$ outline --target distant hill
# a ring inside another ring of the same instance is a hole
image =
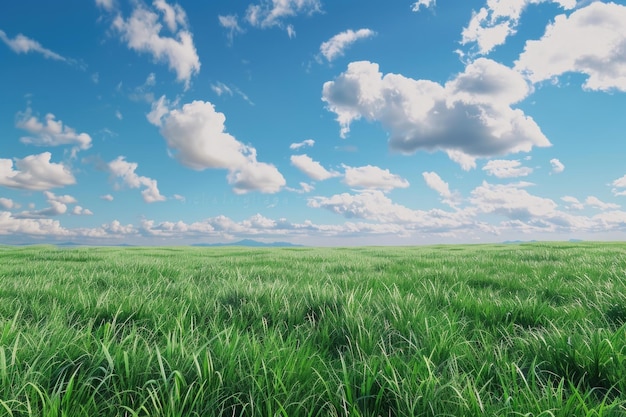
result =
[[[287,242],[271,242],[267,243],[254,240],[250,239],[244,239],[239,241],[226,243],[215,243],[211,244],[207,243],[197,243],[190,245],[196,247],[213,247],[234,246],[257,247],[301,247],[304,245],[298,245]]]

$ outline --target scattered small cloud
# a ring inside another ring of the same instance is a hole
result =
[[[555,159],[551,159],[550,162],[552,169],[552,173],[558,174],[563,172],[565,168],[564,164],[559,161],[558,159],[554,158]]]
[[[334,171],[330,171],[326,169],[318,162],[313,160],[312,158],[305,154],[300,155],[292,155],[290,159],[292,165],[293,165],[308,176],[310,178],[317,181],[322,181],[330,178],[339,176],[340,174]]]
[[[565,196],[561,198],[561,200],[569,204],[566,208],[569,210],[575,210],[579,211],[584,209],[584,204],[579,201],[578,199],[572,196]]]
[[[411,9],[413,12],[418,12],[423,8],[427,9],[435,7],[436,3],[436,0],[418,0],[418,1],[412,4]]]
[[[22,113],[18,113],[17,117],[16,126],[24,130],[34,136],[29,136],[21,137],[20,141],[25,144],[40,146],[50,146],[75,145],[76,149],[84,150],[90,148],[92,144],[92,138],[86,133],[78,133],[72,128],[63,124],[62,120],[57,120],[55,116],[50,113],[46,114],[42,122],[35,116],[33,116],[31,108]]]
[[[237,15],[218,15],[218,19],[220,26],[228,30],[227,36],[229,45],[232,45],[235,35],[242,33],[244,33],[244,31],[239,24]]]
[[[19,208],[19,204],[18,204],[11,199],[2,197],[0,197],[0,208],[6,209],[8,210],[15,209]]]
[[[289,38],[291,39],[295,38],[296,34],[296,33],[295,29],[293,25],[289,24],[288,26],[287,24],[286,30]]]
[[[626,196],[626,175],[624,175],[624,176],[613,181],[611,184],[614,188],[612,189],[612,193],[616,196]]]
[[[320,53],[325,57],[328,62],[332,61],[336,58],[344,55],[346,49],[359,40],[368,38],[373,36],[377,33],[369,29],[364,28],[356,31],[351,30],[347,30],[336,35],[335,35],[327,41],[322,43],[320,47]]]
[[[512,178],[526,176],[530,175],[533,171],[533,169],[529,167],[524,167],[519,160],[490,160],[483,166],[482,170],[487,172],[487,174],[499,178]]]
[[[602,210],[613,210],[618,209],[621,207],[619,204],[609,203],[604,202],[594,196],[588,196],[585,201],[585,204],[594,208],[596,208]]]
[[[184,196],[177,194],[175,194],[171,197],[177,201],[186,202],[186,198]]]
[[[100,196],[100,199],[107,201],[113,201],[114,199],[114,198],[111,194],[108,194]]]
[[[400,176],[392,173],[387,169],[383,169],[376,166],[369,165],[358,167],[353,167],[342,165],[345,170],[343,182],[350,187],[372,190],[380,190],[384,192],[388,192],[396,188],[406,188],[410,185],[408,181]]]
[[[159,193],[157,181],[148,177],[137,175],[135,172],[139,164],[132,162],[127,162],[124,156],[119,156],[118,158],[108,163],[108,169],[112,176],[122,180],[122,184],[132,188],[144,188],[141,192],[143,199],[146,203],[152,203],[166,200],[166,198]]]
[[[249,5],[246,11],[246,20],[251,26],[260,28],[283,27],[283,21],[288,18],[294,17],[301,14],[310,15],[321,12],[321,0],[263,0],[259,3]],[[292,25],[291,31],[294,30]]]
[[[35,52],[41,54],[46,58],[60,61],[69,62],[68,59],[53,51],[44,47],[38,42],[21,34],[16,35],[13,39],[9,38],[4,31],[0,30],[0,39],[14,52],[18,54],[26,54],[31,52]]]
[[[313,147],[315,143],[316,142],[312,139],[303,140],[305,141],[290,144],[289,148],[292,150],[297,150],[303,147]]]
[[[81,207],[83,206],[77,205],[75,206],[74,206],[71,213],[75,215],[93,215],[93,213],[91,210]]]
[[[115,0],[95,0],[96,6],[100,7],[109,12],[113,11],[115,8]]]

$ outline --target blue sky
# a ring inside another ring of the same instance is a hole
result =
[[[2,5],[0,24],[0,243],[53,243],[175,245],[237,241],[245,238],[313,245],[393,245],[496,242],[510,240],[624,240],[626,228],[626,114],[626,5],[622,2],[561,0],[375,1],[275,0],[233,1],[112,0],[64,1],[25,0]]]

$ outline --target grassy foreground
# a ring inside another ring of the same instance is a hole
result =
[[[514,245],[440,246],[404,248],[294,249],[201,248],[108,248],[0,247],[0,416],[521,416],[626,416],[626,243],[535,244]]]

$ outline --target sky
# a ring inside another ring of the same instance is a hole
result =
[[[58,243],[71,242],[88,245],[180,245],[233,242],[243,239],[321,246],[481,243],[523,240],[626,240],[626,2],[577,0],[338,0],[254,0],[250,2],[175,0],[24,0],[0,5],[0,244]]]

